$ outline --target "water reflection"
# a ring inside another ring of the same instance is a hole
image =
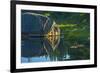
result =
[[[30,37],[22,40],[22,51],[21,49],[22,53],[21,51],[22,57],[22,62],[26,62],[26,61],[30,62],[34,62],[43,61],[41,62],[46,61],[50,61],[50,57],[49,57],[52,52],[56,49],[60,41],[60,36],[58,36],[58,35],[54,37],[53,35],[51,36],[47,37],[49,36],[41,37],[34,37],[36,38]]]
[[[21,63],[39,62],[46,62],[59,61],[76,60],[83,60],[90,59],[90,38],[89,40],[90,34],[90,30],[88,26],[87,22],[83,23],[83,24],[78,21],[76,19],[75,17],[79,17],[79,20],[80,18],[83,22],[83,16],[82,19],[80,17],[81,15],[78,13],[79,14],[73,13],[63,13],[55,12],[50,13],[51,15],[52,16],[47,16],[39,14],[36,13],[42,13],[40,12],[34,13],[34,11],[31,11],[27,12],[27,10],[25,11],[22,10],[21,19],[22,20],[21,23]],[[60,24],[55,23],[54,19],[55,20],[59,23]],[[86,17],[85,20],[88,17],[87,14],[84,17]],[[72,18],[74,19],[70,19],[70,17]],[[76,23],[76,22],[79,22],[77,24]],[[69,24],[71,22],[73,23]],[[63,18],[58,18],[61,17]],[[60,22],[57,21],[62,21]],[[72,16],[76,16],[74,17]],[[65,19],[65,23],[64,21]],[[70,22],[68,23],[66,22]],[[62,16],[59,16],[60,15]],[[60,17],[57,17],[58,16]],[[69,18],[66,18],[67,17]]]
[[[22,44],[21,48],[22,46],[21,53],[21,62],[24,63],[37,62],[41,62],[56,61],[61,61],[74,60],[78,60],[89,59],[89,55],[86,54],[89,53],[89,49],[85,46],[73,47],[76,45],[72,45],[72,44],[69,40],[65,40],[67,39],[61,36],[59,39],[60,39],[59,43],[56,47],[56,48],[53,46],[52,45],[49,39],[48,39],[44,37],[40,37],[34,38],[35,37],[30,37],[26,39],[22,39]],[[52,42],[54,42],[53,40]]]

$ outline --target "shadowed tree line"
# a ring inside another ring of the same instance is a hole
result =
[[[61,31],[60,38],[61,36],[60,41],[60,42],[57,48],[48,55],[49,54],[45,54],[45,57],[48,57],[49,55],[50,61],[59,61],[74,60],[82,60],[89,59],[90,57],[90,14],[88,13],[84,13],[68,12],[58,12],[42,11],[29,11],[28,9],[28,12],[31,12],[41,14],[46,16],[50,18],[52,20],[50,21],[55,21],[58,27],[59,27]],[[25,10],[24,10],[23,13],[27,11]]]

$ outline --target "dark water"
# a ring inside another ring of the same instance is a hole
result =
[[[60,61],[75,60],[85,60],[90,58],[89,51],[90,50],[88,45],[87,42],[83,43],[80,43],[80,41],[73,39],[75,40],[68,40],[68,38],[66,38],[63,36],[62,36],[59,38],[59,42],[56,44],[51,44],[51,42],[55,42],[53,41],[50,42],[49,39],[43,37],[39,37],[35,38],[36,37],[30,37],[26,39],[22,39],[21,46],[21,62],[24,63],[39,62],[47,62],[56,61]],[[55,47],[52,45],[56,45],[56,47]],[[83,40],[82,38],[81,40]]]
[[[62,61],[75,60],[85,60],[90,59],[90,14],[88,13],[82,13],[64,12],[59,12],[41,11],[36,11],[22,10],[21,17],[21,63],[42,62]],[[43,34],[48,34],[49,30],[50,32],[51,27],[54,23],[54,20],[56,24],[58,28],[59,26],[60,31],[60,35],[58,36],[46,37],[42,37],[45,35]],[[38,13],[42,14],[42,16],[40,15],[33,15],[33,13]],[[48,17],[46,16],[47,14],[49,15]],[[34,34],[34,38],[33,36]]]

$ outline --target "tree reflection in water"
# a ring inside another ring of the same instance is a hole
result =
[[[48,34],[44,37],[31,37],[22,39],[22,45],[21,56],[22,56],[21,60],[22,58],[21,62],[24,63],[37,62],[41,62],[56,61],[60,61],[75,60],[82,60],[89,59],[89,49],[88,49],[89,47],[85,45],[87,43],[82,44],[84,43],[79,43],[81,42],[75,39],[69,40],[68,38],[62,37],[65,35],[58,33],[58,35],[51,35],[54,34],[55,31],[54,30],[58,28],[54,26]],[[79,39],[82,40],[84,39]],[[57,29],[56,31],[58,31]]]
[[[90,59],[90,25],[90,15],[87,13],[79,13],[65,12],[61,12],[37,11],[28,11],[22,10],[22,15],[21,28],[21,63],[39,62],[45,62],[60,61],[77,60],[85,60]],[[33,12],[42,14],[46,15],[50,15],[45,17],[40,15],[34,15],[34,13]],[[57,21],[56,22],[56,23],[52,21],[53,20]],[[44,25],[45,23],[45,27]],[[26,13],[27,12],[29,13]],[[52,25],[53,24],[55,25]],[[46,30],[48,31],[45,31]],[[45,34],[47,35],[44,35]],[[36,36],[33,36],[34,35]]]

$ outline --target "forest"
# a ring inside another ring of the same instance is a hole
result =
[[[36,57],[40,58],[41,56],[43,57],[45,55],[46,61],[48,61],[48,57],[49,57],[49,61],[60,61],[75,60],[83,60],[90,59],[90,14],[88,13],[72,12],[62,12],[46,11],[33,11],[32,9],[32,11],[23,10],[23,13],[28,12],[30,12],[40,14],[46,17],[50,18],[51,23],[52,22],[55,22],[58,28],[59,26],[60,30],[60,42],[58,46],[57,45],[56,49],[51,52],[51,50],[49,54],[50,55],[46,54],[40,55],[35,56]],[[36,45],[33,39],[33,44],[31,45],[34,45],[34,43],[36,47],[37,46],[41,44],[39,43]],[[34,61],[34,57],[34,55],[33,54],[32,61]],[[42,60],[39,59],[41,63]],[[45,47],[48,48],[48,46]],[[48,28],[47,26],[46,28]]]

